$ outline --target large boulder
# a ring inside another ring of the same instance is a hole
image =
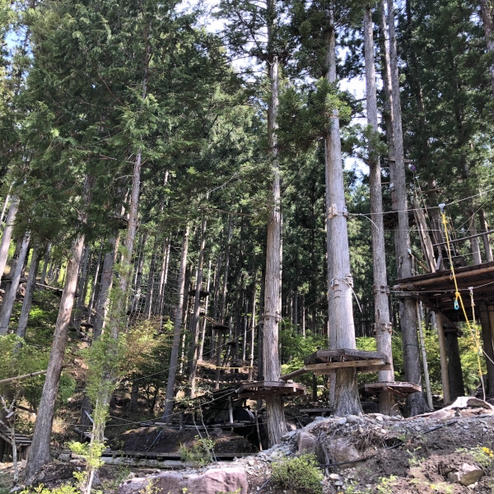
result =
[[[229,492],[234,492],[240,494],[247,494],[248,486],[246,471],[242,467],[232,466],[221,467],[217,466],[203,471],[190,473],[172,472],[165,472],[140,478],[134,478],[124,483],[119,487],[118,494],[138,494],[146,491],[146,488],[151,488],[153,493],[158,494],[181,494],[185,492],[197,494],[215,494]]]

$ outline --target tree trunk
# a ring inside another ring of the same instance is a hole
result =
[[[84,234],[78,234],[72,246],[72,255],[67,267],[67,273],[54,332],[47,372],[39,406],[31,445],[28,456],[25,473],[25,478],[28,484],[45,463],[50,460],[50,438],[57,394],[67,340],[67,333],[73,307],[78,275],[84,244]]]
[[[17,329],[17,335],[22,338],[25,337],[27,325],[31,308],[33,294],[35,287],[37,271],[38,271],[40,256],[39,257],[40,251],[39,246],[35,244],[32,250],[28,279],[27,280],[25,293]]]
[[[268,221],[267,230],[266,257],[263,328],[263,379],[267,381],[279,381],[281,372],[279,357],[279,322],[281,317],[281,181],[278,156],[277,125],[279,101],[279,62],[277,56],[273,55],[268,66],[268,74],[271,92],[268,110],[268,143],[271,162],[272,184],[271,208]],[[281,395],[273,393],[270,397],[266,398],[268,442],[270,446],[279,443],[287,429]],[[274,0],[268,0],[268,10],[274,11]],[[268,24],[268,38],[271,39],[271,32],[272,26]]]
[[[80,333],[80,327],[83,316],[83,313],[85,301],[85,291],[86,283],[88,276],[88,272],[90,257],[90,247],[86,246],[84,250],[80,268],[79,271],[79,276],[77,288],[76,292],[76,296],[77,300],[72,315],[72,325],[75,329],[78,336]]]
[[[1,282],[7,262],[9,249],[16,216],[18,210],[19,204],[19,198],[13,195],[7,216],[5,226],[0,244],[0,282]]]
[[[162,263],[160,278],[158,302],[160,321],[160,329],[162,329],[163,321],[163,316],[165,297],[165,293],[168,277],[170,259],[171,243],[171,239],[168,238],[165,242]]]
[[[345,203],[339,120],[337,111],[333,110],[329,124],[330,128],[325,140],[326,198],[327,257],[328,267],[328,307],[330,334],[329,343],[331,349],[342,348],[356,348],[352,301],[352,292],[353,280],[351,276],[347,224],[347,212]],[[355,368],[336,370],[335,395],[335,415],[359,414],[362,412],[359,395]],[[335,34],[333,19],[331,23],[327,49],[327,72],[326,76],[331,85],[337,82]]]
[[[391,163],[394,186],[392,193],[393,209],[397,212],[398,224],[395,230],[395,245],[397,269],[397,277],[401,279],[412,276],[411,258],[409,254],[410,244],[407,194],[404,157],[398,64],[394,18],[393,0],[387,0],[390,59],[390,70],[392,90],[392,116],[394,155],[394,159]],[[417,333],[417,321],[415,303],[412,298],[408,297],[399,301],[400,323],[402,336],[404,357],[405,377],[408,382],[421,384],[421,373]],[[408,395],[407,404],[411,415],[423,413],[427,407],[422,393],[418,392]]]
[[[113,268],[115,261],[118,241],[118,237],[112,237],[109,242],[109,250],[104,254],[103,264],[100,281],[100,287],[98,293],[98,297],[95,306],[95,313],[93,323],[93,339],[99,338],[103,329],[108,308],[108,297],[111,288],[113,276]]]
[[[49,264],[51,248],[52,248],[51,243],[49,243],[46,248],[43,259],[43,268],[40,277],[40,283],[45,284],[47,283],[46,276],[47,278],[48,264]]]
[[[200,233],[200,242],[198,260],[196,282],[196,288],[195,292],[193,314],[191,322],[191,328],[189,356],[189,371],[190,397],[194,397],[195,393],[197,362],[198,340],[200,316],[201,295],[203,275],[204,256],[206,243],[206,234],[207,222],[206,218],[203,218]]]
[[[369,153],[369,169],[371,216],[372,221],[371,228],[372,242],[374,293],[374,316],[377,346],[377,350],[387,355],[389,362],[393,362],[391,341],[392,327],[390,319],[387,278],[382,199],[380,158],[377,151],[373,145],[373,137],[377,138],[378,132],[377,101],[375,75],[373,29],[372,15],[370,7],[366,7],[364,14],[364,30],[365,52],[367,118],[369,126],[375,134],[370,140]],[[392,414],[394,402],[393,393],[384,389],[379,395],[379,408],[381,413]],[[394,382],[394,370],[392,369],[379,371],[378,376],[379,382]]]
[[[481,13],[486,41],[487,50],[489,54],[490,60],[491,86],[492,84],[491,91],[494,87],[494,63],[493,59],[494,53],[494,44],[493,21],[493,11],[492,0],[480,0]]]
[[[155,276],[156,266],[156,253],[158,250],[158,240],[159,239],[155,238],[151,259],[148,277],[147,288],[145,300],[145,308],[144,310],[146,319],[150,319],[152,315],[153,302],[154,294]]]
[[[232,232],[232,222],[230,216],[228,219],[228,228],[226,245],[225,260],[223,280],[221,291],[220,316],[221,325],[225,323],[226,307],[226,302],[228,283],[228,279],[230,260],[230,247]]]
[[[203,360],[204,351],[205,337],[207,325],[207,317],[209,305],[209,300],[210,298],[209,293],[211,286],[211,280],[212,262],[210,258],[208,265],[208,273],[206,289],[207,293],[204,304],[204,315],[201,332],[199,348],[198,360]]]
[[[187,225],[184,233],[182,245],[178,282],[178,299],[175,312],[173,340],[168,371],[168,377],[166,389],[164,411],[161,419],[166,423],[170,421],[173,409],[174,401],[174,391],[180,345],[182,325],[184,301],[185,283],[187,268],[187,260],[189,233],[190,227]]]
[[[482,236],[484,248],[486,259],[487,262],[491,262],[493,259],[492,247],[489,241],[489,236],[486,234]],[[479,211],[479,216],[480,226],[482,230],[486,232],[489,231],[489,228],[483,207]]]
[[[4,335],[7,334],[10,320],[14,305],[20,280],[29,246],[30,238],[30,233],[26,232],[23,237],[17,258],[11,272],[11,278],[9,286],[4,296],[0,313],[0,335]]]

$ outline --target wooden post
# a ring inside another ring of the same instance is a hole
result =
[[[443,317],[441,313],[435,311],[435,323],[438,335],[440,358],[441,378],[443,394],[443,404],[447,405],[451,403],[451,398],[449,381],[448,360],[446,350],[446,343],[443,324]]]
[[[485,353],[485,357],[487,370],[487,395],[491,397],[494,395],[494,348],[493,331],[489,319],[489,310],[486,303],[483,301],[480,305],[480,319],[482,330],[483,349]]]

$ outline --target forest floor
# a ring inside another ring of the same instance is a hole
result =
[[[271,480],[272,464],[284,462],[300,453],[314,453],[324,469],[323,494],[492,494],[494,484],[494,461],[492,449],[494,442],[494,410],[479,400],[470,400],[467,406],[446,408],[429,414],[408,418],[384,416],[376,413],[357,416],[318,418],[304,428],[289,432],[280,444],[268,450],[230,462],[214,463],[205,467],[175,471],[151,469],[140,469],[104,465],[98,483],[104,493],[135,494],[148,491],[151,484],[156,494],[181,494],[185,492],[199,494],[226,492],[279,494],[311,491],[285,490]],[[47,466],[40,481],[49,486],[69,481],[74,470],[84,468],[79,460],[59,460]],[[12,465],[4,462],[0,467],[0,493],[7,492],[8,480],[12,473]],[[225,484],[211,483],[211,478],[217,476],[219,471]]]

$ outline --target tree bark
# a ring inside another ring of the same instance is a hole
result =
[[[163,321],[163,316],[165,297],[165,292],[168,279],[171,245],[171,240],[169,237],[165,242],[163,255],[162,262],[160,278],[158,302],[160,321],[160,329],[162,329]]]
[[[175,312],[173,340],[168,371],[168,377],[166,389],[164,411],[161,419],[166,423],[170,421],[173,409],[174,401],[174,391],[180,345],[182,326],[184,301],[185,283],[187,268],[187,263],[189,232],[190,228],[187,224],[183,237],[178,282],[178,299]]]
[[[99,338],[103,329],[108,309],[108,300],[113,278],[113,269],[116,257],[118,238],[115,236],[110,239],[109,244],[109,250],[104,254],[103,264],[100,281],[100,287],[98,293],[98,297],[95,306],[95,313],[93,323],[93,339]]]
[[[39,246],[35,244],[32,250],[29,272],[23,302],[16,332],[19,337],[24,338],[26,333],[26,330],[32,303],[32,299],[36,281],[36,277],[38,270],[40,258],[40,251]]]
[[[59,308],[45,381],[38,410],[32,441],[28,456],[25,472],[25,479],[29,483],[44,464],[50,460],[50,439],[56,399],[65,351],[67,339],[67,333],[72,312],[77,284],[78,273],[84,245],[84,234],[78,234],[72,246],[71,258],[68,264],[66,279]]]
[[[487,50],[489,54],[491,63],[490,62],[491,85],[492,85],[491,89],[494,89],[494,63],[493,59],[494,51],[494,44],[493,21],[493,7],[492,0],[480,0],[481,13],[486,41]]]
[[[399,78],[393,0],[387,0],[390,61],[390,70],[392,90],[392,116],[394,155],[394,160],[390,164],[393,171],[392,176],[394,184],[392,195],[393,209],[397,212],[398,224],[395,230],[395,247],[398,279],[403,279],[412,275],[411,259],[409,254],[410,248],[410,243],[407,194],[404,157]],[[417,333],[417,321],[415,303],[412,298],[408,297],[399,301],[400,323],[402,336],[404,356],[405,378],[409,382],[421,385],[421,373]],[[418,392],[408,395],[407,402],[410,415],[422,414],[426,409],[426,404],[422,393]]]
[[[329,348],[356,348],[355,332],[353,315],[352,296],[353,279],[351,275],[347,223],[347,213],[345,201],[339,120],[337,112],[334,108],[329,123],[329,131],[325,138],[326,200],[327,259],[328,265],[328,308],[330,335],[329,340]],[[350,368],[336,370],[334,402],[336,415],[358,414],[362,412],[355,369]],[[330,31],[327,46],[327,70],[326,77],[329,83],[333,84],[337,83],[336,64],[336,53],[335,32],[333,14],[331,9],[330,14]]]
[[[211,282],[212,262],[210,258],[208,265],[208,274],[206,287],[207,295],[205,299],[204,306],[204,317],[203,319],[199,346],[198,361],[203,359],[205,339],[207,324],[207,317],[209,305],[209,300],[210,298],[209,293],[211,286]]]
[[[19,198],[16,196],[12,196],[11,203],[7,215],[5,226],[0,244],[0,282],[1,282],[7,262],[8,257],[8,253],[13,231],[15,220],[17,213],[19,205]]]
[[[189,371],[190,397],[195,397],[195,382],[197,366],[198,339],[199,329],[200,315],[201,295],[203,275],[204,258],[206,242],[206,235],[207,221],[205,217],[204,217],[201,224],[200,237],[200,242],[198,260],[196,282],[196,288],[195,292],[193,314],[191,322],[191,330],[189,356]]]
[[[266,257],[263,328],[263,378],[267,381],[279,381],[281,372],[279,357],[279,322],[281,317],[281,180],[279,167],[277,138],[279,97],[279,63],[277,55],[272,55],[268,63],[268,74],[271,92],[268,108],[268,143],[271,162],[272,183],[271,208],[268,221],[267,230]],[[287,429],[281,395],[273,393],[270,397],[266,398],[268,442],[270,446],[279,443]],[[268,11],[274,14],[274,0],[268,0]],[[268,23],[268,37],[272,42],[272,25]]]
[[[0,313],[0,335],[4,335],[7,334],[9,325],[10,318],[12,313],[19,285],[21,276],[29,246],[30,240],[30,233],[26,232],[23,236],[19,252],[11,273],[11,278],[9,286],[4,296]]]
[[[87,244],[83,253],[81,264],[79,271],[79,276],[77,288],[76,292],[76,296],[77,300],[72,315],[72,325],[75,329],[78,336],[80,333],[80,325],[83,317],[83,313],[85,300],[85,290],[88,273],[89,264],[90,258],[90,248]]]
[[[373,26],[371,8],[367,6],[364,12],[364,29],[367,117],[367,123],[373,133],[370,139],[368,164],[369,168],[371,215],[372,222],[371,227],[373,264],[374,296],[374,316],[377,346],[377,350],[387,355],[389,362],[393,362],[391,341],[392,327],[390,318],[387,277],[383,214],[380,159],[373,143],[378,135],[378,121],[374,53]],[[379,397],[379,408],[381,413],[392,414],[394,402],[393,393],[387,390],[382,390]],[[394,382],[394,370],[392,369],[379,371],[378,378],[379,382]]]

